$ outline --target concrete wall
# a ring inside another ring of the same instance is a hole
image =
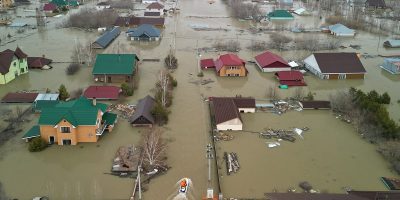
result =
[[[232,66],[223,66],[219,72],[219,76],[230,76],[228,75],[234,76],[235,74],[239,74],[239,77],[242,77],[247,75],[246,69],[245,69],[244,65],[240,66],[234,66],[238,68],[239,69],[230,69],[228,68]]]
[[[234,118],[236,119],[233,119],[229,121],[218,124],[217,125],[217,130],[243,130],[243,125],[240,119],[238,118]]]

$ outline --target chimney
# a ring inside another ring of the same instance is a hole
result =
[[[96,97],[93,97],[92,104],[94,106],[96,106]]]

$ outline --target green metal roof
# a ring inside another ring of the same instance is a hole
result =
[[[35,111],[40,111],[44,108],[46,108],[53,107],[59,103],[59,101],[57,100],[37,100],[37,101],[33,103],[33,107]]]
[[[52,107],[47,107],[42,109],[41,115],[39,119],[39,125],[54,125],[58,124],[62,120],[66,120],[70,123],[75,126],[84,125],[95,125],[99,108],[103,112],[105,112],[108,106],[102,103],[97,103],[96,106],[92,106],[92,101],[87,99],[84,97],[80,97],[79,99],[67,102],[61,102]]]
[[[274,11],[273,11],[267,14],[269,15],[266,15],[270,18],[286,18],[290,19],[288,18],[292,19],[294,18],[293,15],[286,10],[276,10]]]
[[[107,112],[102,116],[102,120],[104,120],[107,125],[113,125],[115,122],[117,118],[117,114]]]
[[[118,74],[127,75],[132,75],[136,69],[135,70],[136,65],[136,61],[138,61],[139,60],[136,54],[99,54],[96,56],[96,60],[93,69],[92,74],[113,74],[120,75]]]
[[[40,127],[37,125],[33,126],[30,130],[28,130],[22,138],[23,139],[27,139],[37,137],[41,136],[40,135]]]

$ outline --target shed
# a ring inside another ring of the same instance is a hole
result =
[[[132,28],[127,30],[127,34],[130,39],[136,41],[158,41],[160,38],[160,30],[152,25],[148,24],[143,24],[136,28]]]
[[[120,87],[114,86],[90,86],[84,91],[83,96],[84,96],[89,99],[93,99],[106,100],[116,100],[119,98],[119,94],[121,90]]]
[[[400,74],[400,58],[385,58],[384,61],[383,66],[382,64],[381,68],[387,71],[392,74]]]
[[[215,64],[213,59],[204,59],[200,60],[200,65],[202,69],[204,69],[215,68]]]
[[[30,103],[34,102],[37,97],[40,94],[38,93],[8,93],[2,98],[1,102],[4,103]]]
[[[152,3],[146,7],[147,9],[152,10],[154,9],[159,10],[163,9],[165,7],[163,5],[157,2],[154,2]]]
[[[107,31],[103,34],[92,44],[92,48],[99,49],[103,49],[107,47],[113,40],[119,36],[120,32],[121,32],[119,27],[114,27],[111,31]]]
[[[154,106],[155,102],[155,100],[150,96],[148,95],[142,99],[138,102],[136,110],[134,114],[130,119],[130,123],[134,126],[149,126],[151,127],[155,122],[154,118],[151,112]]]
[[[364,67],[359,58],[357,53],[345,52],[339,52],[335,53],[315,53],[309,56],[303,61],[305,64],[304,66],[312,73],[322,79],[364,79],[366,72]]]
[[[303,109],[331,109],[330,101],[302,101],[300,102]]]
[[[50,100],[55,101],[59,99],[59,93],[39,93],[36,98],[35,101],[42,100]]]
[[[299,71],[279,71],[281,72],[276,72],[275,75],[279,81],[281,85],[294,86],[305,86],[307,85],[304,80],[303,74]]]
[[[36,112],[40,112],[44,109],[46,108],[50,108],[55,106],[61,101],[55,100],[38,100],[34,102],[32,106],[33,106],[33,110]]]
[[[336,25],[331,25],[328,27],[330,31],[331,34],[337,36],[355,36],[355,32],[354,30],[347,27],[341,24],[334,24]]]
[[[384,42],[383,45],[384,47],[393,48],[400,48],[400,40],[388,40]]]
[[[274,11],[273,11],[267,14],[267,18],[270,20],[293,20],[294,18],[294,16],[286,10],[276,10]]]
[[[165,19],[160,17],[131,17],[129,20],[129,25],[132,26],[136,27],[141,25],[146,24],[152,25],[160,28],[164,27]]]
[[[41,69],[45,66],[47,66],[53,61],[50,59],[48,59],[44,57],[27,57],[28,68],[33,69]]]
[[[379,8],[386,8],[386,5],[385,0],[366,0],[365,5],[366,7]]]
[[[289,71],[292,69],[291,68],[285,60],[281,57],[280,56],[268,51],[265,52],[256,56],[255,59],[257,65],[263,73],[264,72],[270,72],[285,71]]]
[[[304,8],[300,8],[293,11],[293,13],[294,13],[301,16],[310,15],[310,13]]]

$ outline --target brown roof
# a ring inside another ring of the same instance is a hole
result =
[[[160,12],[144,12],[144,16],[160,16]]]
[[[38,95],[38,93],[8,93],[2,98],[1,102],[4,103],[30,103],[34,102],[36,98]]]
[[[163,5],[157,2],[153,2],[155,3],[151,3],[151,4],[147,6],[147,9],[162,9],[165,7]]]
[[[302,105],[303,105],[303,109],[329,109],[331,108],[330,101],[301,101]]]
[[[333,73],[331,74],[344,73],[366,73],[366,71],[364,67],[356,53],[313,53],[314,56],[322,73],[324,74],[328,74]]]
[[[12,61],[13,61],[14,56],[15,56],[20,59],[28,57],[27,56],[18,46],[15,51],[13,51],[9,49],[3,50],[5,51],[0,52],[0,73],[3,74],[7,74],[9,71],[10,66]]]
[[[233,119],[237,118],[241,119],[240,114],[238,108],[255,108],[255,99],[251,98],[238,98],[232,97],[234,98],[228,97],[213,97],[212,100],[213,105],[216,124],[222,123]]]
[[[301,193],[267,193],[265,195],[267,199],[268,200],[368,200],[368,199],[360,197],[354,195],[344,194],[325,194],[319,193],[321,194]]]
[[[27,58],[27,54],[26,54],[18,47],[17,47],[14,53],[15,53],[15,54],[19,59],[26,58]]]
[[[348,193],[355,196],[362,197],[368,200],[399,200],[400,198],[400,191],[349,191]]]
[[[154,124],[154,119],[152,114],[151,113],[155,103],[155,100],[150,96],[148,95],[142,99],[139,100],[136,110],[133,116],[129,120],[131,124],[136,124],[136,120],[142,117],[146,118],[151,124]]]
[[[129,23],[131,25],[137,25],[148,24],[156,26],[164,26],[165,19],[163,18],[156,18],[138,17],[131,17]]]
[[[52,61],[53,60],[42,57],[29,57],[27,58],[28,68],[39,68],[39,69],[46,65],[49,65]]]

